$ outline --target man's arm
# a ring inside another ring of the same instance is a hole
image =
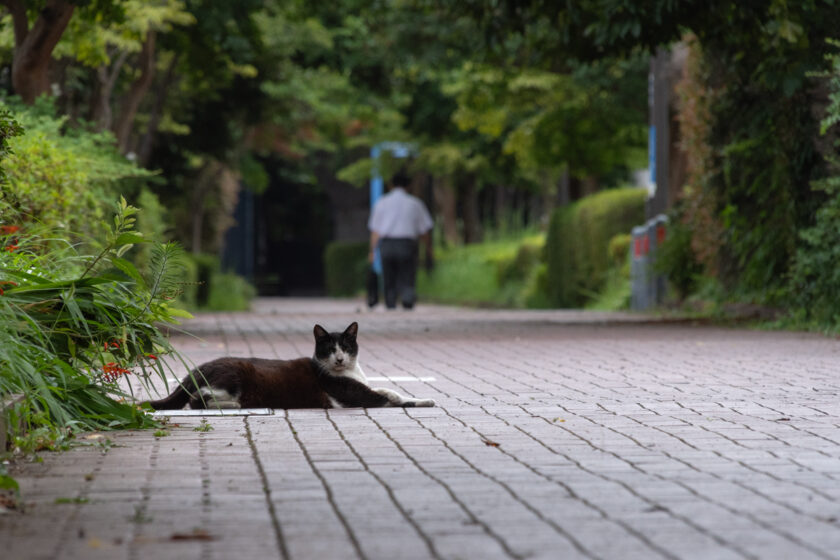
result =
[[[375,250],[377,246],[379,240],[379,236],[377,232],[371,230],[370,239],[370,245],[368,257],[368,262],[373,265],[374,260]]]

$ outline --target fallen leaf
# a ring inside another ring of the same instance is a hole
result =
[[[559,417],[554,419],[554,422],[565,422],[565,419]]]
[[[17,510],[20,505],[18,501],[14,496],[8,495],[9,496],[0,494],[0,513],[5,513]]]
[[[194,529],[192,533],[176,533],[170,536],[170,540],[176,541],[187,540],[195,540],[208,541],[216,539],[210,534],[206,531],[201,529]]]
[[[88,540],[87,543],[90,548],[98,549],[102,547],[103,542],[99,539],[94,537]]]
[[[485,445],[493,447],[499,447],[500,445],[499,443],[486,439],[482,439],[482,441]]]

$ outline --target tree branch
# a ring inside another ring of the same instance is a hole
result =
[[[50,56],[71,18],[75,6],[66,0],[49,0],[46,5],[40,12],[39,16],[19,46],[33,57]],[[18,26],[16,22],[16,36]]]
[[[52,52],[71,19],[75,6],[66,0],[48,0],[46,4],[40,11],[37,19],[22,41],[16,45],[12,67],[12,81],[15,92],[21,96],[25,103],[30,104],[41,94],[49,91],[50,86],[48,72]],[[16,17],[15,25],[16,41],[19,37],[19,29],[23,28]],[[14,4],[17,0],[2,0]]]
[[[129,138],[136,113],[143,98],[152,83],[155,69],[155,55],[156,33],[154,29],[150,29],[148,33],[139,57],[138,63],[142,74],[132,85],[124,100],[122,110],[118,121],[115,126],[115,134],[120,150],[124,155],[128,150]]]
[[[26,6],[24,0],[0,0],[0,4],[5,5],[9,10],[12,15],[16,47],[20,46],[25,39],[28,32],[28,21],[26,11]]]

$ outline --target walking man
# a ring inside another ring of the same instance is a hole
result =
[[[404,172],[398,172],[392,178],[389,192],[376,203],[372,211],[368,224],[370,232],[370,250],[368,259],[372,264],[375,251],[378,245],[382,262],[385,305],[389,309],[395,309],[398,296],[405,309],[412,309],[416,301],[416,292],[415,288],[419,249],[418,238],[422,240],[425,247],[427,257],[431,262],[432,254],[431,229],[433,224],[430,214],[422,201],[406,192],[405,188],[409,185],[409,178]]]

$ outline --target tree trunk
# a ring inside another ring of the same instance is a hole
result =
[[[155,64],[155,52],[156,34],[155,30],[149,30],[138,60],[142,75],[133,83],[122,104],[122,109],[114,130],[120,150],[123,154],[127,153],[130,135],[135,116],[142,100],[151,85],[154,76]]]
[[[174,79],[174,72],[180,54],[175,53],[168,65],[166,72],[157,89],[154,102],[146,130],[139,144],[137,161],[143,167],[147,166],[150,159],[158,127],[163,114],[164,108],[169,91],[176,81]]]
[[[499,183],[494,186],[494,195],[493,199],[494,205],[493,211],[495,227],[499,230],[505,230],[509,227],[506,200],[506,196],[505,187]]]
[[[39,95],[50,92],[49,67],[52,52],[71,19],[75,6],[66,0],[48,0],[30,30],[26,14],[26,3],[22,0],[3,0],[3,4],[7,6],[12,14],[15,38],[15,47],[12,68],[12,82],[15,92],[28,104],[32,104]]]
[[[111,69],[106,66],[97,67],[97,89],[93,97],[91,104],[91,121],[95,122],[99,131],[110,129],[113,121],[111,105],[111,100],[113,89],[122,67],[126,60],[128,55],[128,51],[123,51],[119,55]]]
[[[539,226],[542,230],[547,227],[558,200],[558,187],[557,183],[549,173],[543,173],[540,178],[540,184],[542,203],[541,213],[539,216]]]
[[[456,194],[451,183],[451,177],[446,176],[435,178],[433,185],[436,213],[441,215],[444,238],[447,244],[454,245],[458,243],[457,212]]]
[[[558,205],[563,206],[569,205],[572,199],[571,192],[571,179],[568,166],[565,166],[558,185],[558,194],[557,201]]]
[[[479,216],[478,199],[478,191],[474,176],[469,176],[465,179],[463,188],[461,189],[462,201],[462,215],[464,226],[464,242],[468,244],[480,242],[482,236]]]

